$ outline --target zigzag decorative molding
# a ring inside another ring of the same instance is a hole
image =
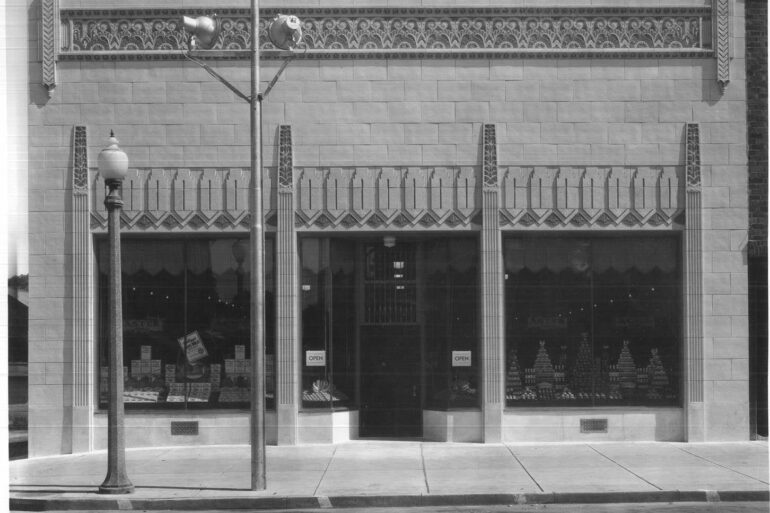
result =
[[[122,225],[126,231],[152,232],[179,231],[249,231],[249,196],[250,170],[245,168],[188,168],[154,169],[130,169],[123,183],[122,194],[124,205],[122,216]],[[105,186],[97,171],[91,169],[91,228],[95,231],[107,230],[107,214],[104,206]],[[263,181],[263,205],[267,229],[275,227],[275,209],[274,202],[276,169],[266,169]]]
[[[529,7],[506,9],[489,8],[417,9],[299,9],[292,11],[303,20],[303,43],[306,50],[295,54],[301,58],[365,58],[437,56],[588,56],[600,54],[604,57],[711,55],[710,41],[702,41],[703,25],[711,23],[711,8],[543,8]],[[184,58],[180,52],[187,47],[180,21],[183,11],[179,9],[69,10],[62,10],[62,24],[65,34],[61,50],[61,59],[137,58],[158,59]],[[247,58],[251,39],[249,9],[216,9],[223,28],[214,49],[217,58]],[[278,11],[262,9],[260,15],[260,47],[264,50],[275,50],[266,36],[266,24]],[[264,58],[279,57],[277,52],[265,52]],[[183,14],[196,14],[194,9]]]
[[[294,169],[295,228],[302,231],[445,230],[479,230],[481,223],[482,169],[477,167],[309,167]],[[502,229],[583,229],[587,228],[652,229],[679,228],[684,207],[684,167],[534,167],[502,166],[499,187],[486,188],[500,194],[499,223]],[[247,231],[249,171],[243,168],[181,169],[132,169],[123,183],[123,227],[128,232],[208,232]],[[98,232],[106,230],[103,181],[93,169],[90,176],[91,196],[91,229]],[[277,169],[270,168],[264,182],[264,209],[267,227],[275,230],[276,220]]]
[[[723,91],[730,79],[730,41],[729,18],[729,0],[714,0],[714,5],[713,9],[715,13],[716,23],[716,33],[715,37],[717,64],[717,80]]]
[[[673,226],[678,215],[684,211],[684,188],[682,182],[684,171],[678,167],[541,167],[509,167],[501,172],[501,190],[500,223],[503,228],[530,229],[565,228],[668,228]]]
[[[298,228],[313,229],[343,228],[348,230],[403,229],[470,228],[474,217],[479,212],[480,198],[479,170],[473,167],[348,168],[334,167],[330,168],[305,168],[295,174],[297,197],[295,223]]]

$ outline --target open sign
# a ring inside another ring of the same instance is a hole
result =
[[[462,367],[471,366],[471,351],[452,351],[452,367]]]
[[[326,352],[323,350],[306,350],[306,366],[326,366]]]

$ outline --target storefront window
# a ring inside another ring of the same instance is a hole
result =
[[[510,238],[505,241],[506,339],[507,348],[506,395],[508,406],[677,405],[679,400],[681,336],[681,276],[678,240],[673,237],[647,237],[577,238]]]
[[[250,403],[250,252],[247,238],[222,238],[162,240],[126,238],[122,243],[124,401],[127,409],[146,408],[248,408]],[[273,244],[269,238],[265,243],[265,325],[267,406],[273,407],[275,379],[275,346]],[[108,390],[107,375],[108,363],[107,315],[108,301],[108,241],[98,240],[100,340],[100,407],[107,408]]]
[[[356,332],[355,283],[355,245],[346,241],[315,238],[308,238],[300,240],[301,272],[302,347],[302,408],[329,408],[348,407],[352,401],[355,384],[355,336]]]
[[[478,350],[477,316],[478,312],[478,271],[477,266],[478,250],[475,238],[453,238],[425,242],[424,248],[424,312],[426,328],[426,355],[427,407],[438,409],[477,407],[479,403],[479,376],[480,354]]]

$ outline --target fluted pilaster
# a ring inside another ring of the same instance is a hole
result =
[[[277,342],[276,346],[277,370],[277,386],[278,444],[297,444],[297,433],[300,369],[298,360],[299,348],[297,321],[298,312],[297,303],[297,254],[295,222],[292,135],[290,125],[281,125],[279,129],[279,167],[278,171],[276,253],[277,297]]]
[[[482,404],[484,423],[483,434],[485,443],[493,443],[502,441],[502,417],[504,404],[503,383],[503,350],[504,346],[503,329],[503,275],[501,233],[499,229],[499,197],[496,138],[495,126],[490,124],[483,127],[483,171],[481,251],[482,332],[482,368],[483,390]]]

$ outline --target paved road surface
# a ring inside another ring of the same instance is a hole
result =
[[[368,508],[364,509],[358,508],[311,509],[305,510],[207,510],[200,513],[234,513],[238,512],[261,513],[398,513],[402,511],[408,511],[412,513],[659,513],[767,513],[770,509],[770,504],[763,502],[719,502],[715,503],[634,504],[586,505],[567,504],[563,505],[547,505],[475,506],[456,506],[416,508]],[[69,511],[65,513],[94,513],[91,511]],[[161,511],[156,513],[165,513]]]

